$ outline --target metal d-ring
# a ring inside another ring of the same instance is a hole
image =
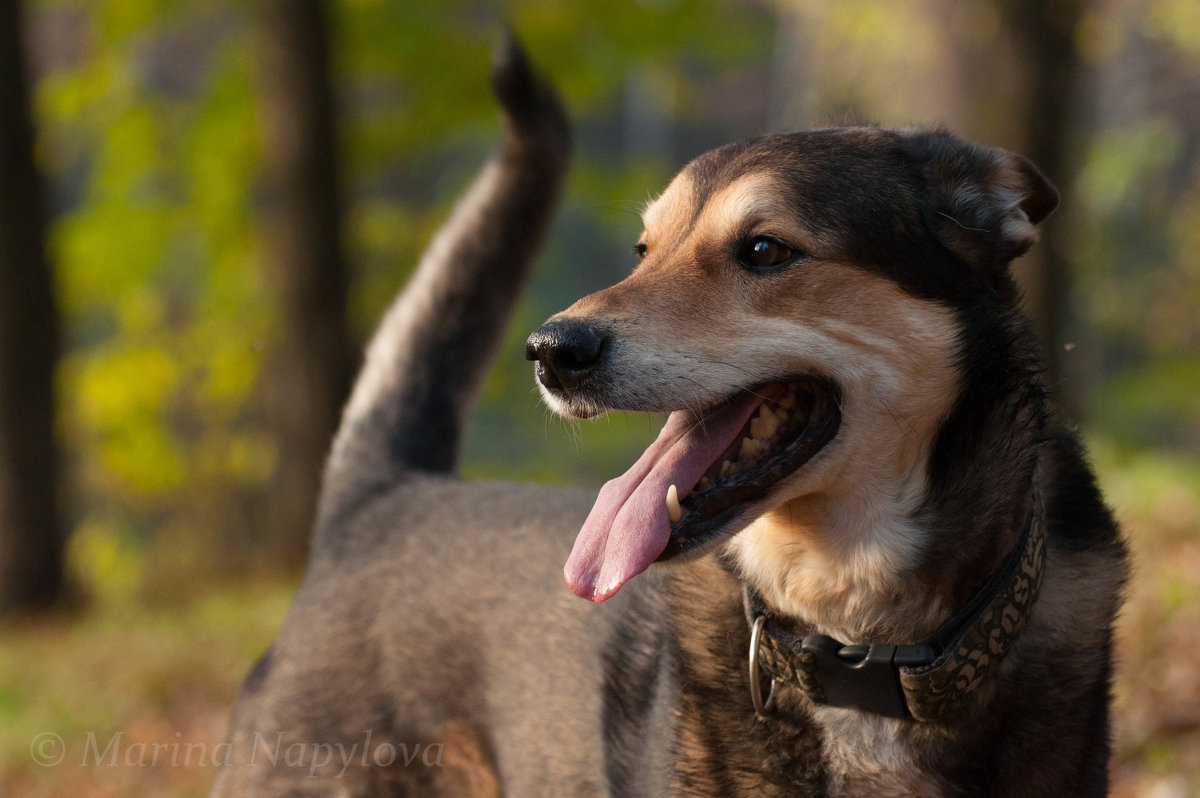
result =
[[[755,620],[752,628],[748,662],[749,663],[750,692],[754,709],[759,718],[765,718],[767,707],[773,698],[776,680],[772,678],[765,703],[762,696],[758,654],[761,634],[765,621],[765,616],[759,615]]]

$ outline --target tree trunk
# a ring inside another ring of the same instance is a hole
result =
[[[325,4],[319,0],[268,0],[261,8],[261,82],[265,116],[271,236],[269,272],[280,300],[282,336],[267,369],[266,402],[279,453],[275,483],[268,500],[266,540],[271,556],[285,568],[301,564],[306,556],[322,469],[349,385],[353,359],[347,324],[347,278],[340,238],[341,210]]]
[[[54,435],[53,377],[58,355],[59,329],[50,271],[45,253],[45,229],[40,181],[33,162],[33,135],[26,82],[23,32],[19,3],[0,3],[0,613],[45,607],[59,598],[62,590],[62,536],[57,499],[57,462]]]
[[[1079,166],[1071,157],[1068,146],[1072,132],[1083,68],[1075,46],[1076,31],[1088,5],[1086,0],[999,0],[998,8],[1024,73],[1019,107],[1022,114],[1022,150],[1061,190],[1069,187]],[[1068,308],[1069,268],[1065,215],[1060,212],[1045,225],[1041,244],[1035,251],[1036,255],[1017,263],[1017,274],[1026,293],[1026,307],[1045,345],[1049,385],[1057,392],[1063,384],[1063,359],[1066,343],[1062,333]],[[1059,404],[1072,416],[1078,407],[1072,395],[1059,393]]]

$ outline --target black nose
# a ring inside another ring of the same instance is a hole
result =
[[[589,373],[595,370],[606,347],[608,338],[604,332],[586,323],[569,320],[547,322],[532,333],[526,341],[525,356],[527,360],[537,361],[536,374],[541,383],[551,390],[568,390],[577,387]]]

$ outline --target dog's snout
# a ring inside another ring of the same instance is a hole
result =
[[[537,361],[536,374],[541,383],[551,390],[567,390],[577,387],[584,378],[596,368],[607,345],[608,336],[602,331],[584,322],[559,320],[546,323],[533,332],[527,340],[525,352],[526,360]]]

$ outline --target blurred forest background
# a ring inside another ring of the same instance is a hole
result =
[[[1064,408],[1081,424],[1107,492],[1133,543],[1137,571],[1121,626],[1115,796],[1200,796],[1200,0],[588,0],[514,0],[503,9],[479,0],[43,0],[8,3],[0,11],[0,785],[0,796],[204,795],[214,773],[207,763],[148,762],[152,744],[220,743],[240,679],[277,631],[303,566],[315,476],[366,336],[500,129],[487,78],[489,51],[505,19],[560,88],[576,123],[576,156],[564,206],[475,419],[464,462],[468,477],[596,484],[625,468],[657,430],[656,418],[620,417],[569,427],[540,406],[519,342],[547,315],[630,271],[640,205],[692,156],[737,137],[851,120],[893,125],[944,123],[966,137],[1030,154],[1064,194],[1036,252],[1019,265]],[[80,767],[89,731],[103,746],[122,732],[117,763]],[[63,741],[58,765],[38,764],[35,740],[46,732]]]

